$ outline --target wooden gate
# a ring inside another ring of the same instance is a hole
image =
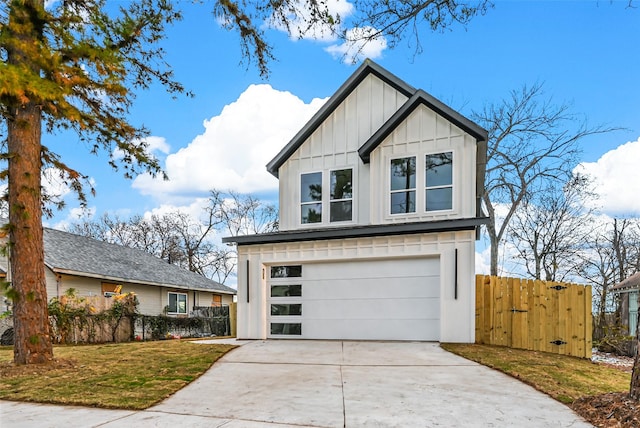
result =
[[[591,286],[511,278],[476,275],[476,343],[497,345],[515,348],[549,352],[586,358],[591,358],[592,341]]]

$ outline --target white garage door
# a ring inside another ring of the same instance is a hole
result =
[[[271,268],[269,308],[269,325],[270,337],[287,337],[319,339],[404,340],[439,340],[440,323],[439,282],[439,260],[435,258],[359,261],[303,264],[298,266],[280,267],[276,266]]]

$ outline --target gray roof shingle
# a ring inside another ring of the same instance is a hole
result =
[[[135,283],[204,291],[213,291],[225,294],[236,294],[236,290],[209,279],[196,273],[186,270],[140,250],[109,243],[78,235],[53,229],[44,228],[45,265],[55,272],[105,279],[113,281]]]

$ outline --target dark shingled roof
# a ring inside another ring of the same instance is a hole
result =
[[[140,250],[100,241],[90,238],[49,228],[44,228],[45,265],[55,272],[103,279],[113,281],[179,288],[191,290],[208,291],[226,294],[236,294],[236,290],[204,277],[196,273],[186,270]]]

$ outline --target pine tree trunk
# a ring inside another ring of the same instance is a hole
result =
[[[11,103],[7,122],[8,150],[9,156],[8,165],[9,177],[8,191],[11,277],[13,289],[14,343],[14,363],[19,364],[45,363],[52,360],[53,356],[48,313],[44,264],[44,253],[41,196],[41,138],[42,116],[39,106],[30,100],[26,97]],[[11,5],[10,20],[15,27],[14,34],[23,44],[9,51],[8,61],[36,71],[37,67],[29,63],[28,56],[23,54],[20,49],[30,43],[35,44],[43,37],[41,27],[34,22],[33,8],[42,7],[42,0],[30,0],[18,7],[19,3]]]

